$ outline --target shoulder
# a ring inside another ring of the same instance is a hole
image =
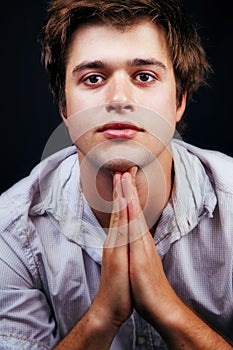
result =
[[[199,159],[211,181],[216,189],[233,194],[233,158],[223,153],[218,151],[200,148],[180,140],[174,140],[172,145],[182,153],[187,152],[192,156]]]
[[[6,191],[1,194],[0,199],[0,212],[1,218],[0,231],[3,231],[7,229],[18,221],[22,222],[30,216],[30,212],[34,206],[43,214],[43,200],[42,192],[48,191],[48,186],[52,192],[53,186],[59,186],[57,179],[61,168],[63,169],[62,173],[63,181],[70,176],[72,165],[77,162],[77,154],[75,146],[71,146],[53,154],[45,159],[34,168],[32,170],[30,174],[15,184]],[[45,184],[47,185],[45,190]]]

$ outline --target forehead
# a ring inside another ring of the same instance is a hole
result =
[[[82,61],[87,59],[92,60],[104,58],[106,60],[117,61],[125,59],[132,59],[136,57],[153,57],[168,62],[168,54],[165,36],[161,28],[152,22],[143,20],[136,24],[120,29],[108,25],[100,24],[87,24],[83,25],[76,30],[73,35],[70,43],[68,55],[68,63],[78,60]]]

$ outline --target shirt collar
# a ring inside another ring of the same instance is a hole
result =
[[[51,167],[51,160],[42,166],[40,186],[42,200],[39,205],[34,206],[33,213],[41,214],[46,211],[52,221],[67,238],[75,242],[81,246],[99,263],[101,263],[102,255],[102,247],[106,236],[86,201],[79,185],[80,181],[80,175],[77,154],[74,147],[60,155],[58,163],[54,157]],[[174,164],[175,179],[171,198],[164,210],[158,223],[155,234],[155,241],[160,255],[164,255],[167,251],[172,243],[193,230],[196,226],[202,216],[207,214],[211,217],[217,201],[215,193],[209,179],[203,166],[199,159],[194,155],[188,152],[185,146],[181,142],[172,141],[172,149]],[[43,170],[47,168],[49,163],[51,170],[44,175]]]
[[[174,163],[174,170],[175,174],[174,179],[174,183],[171,197],[161,216],[155,232],[155,241],[160,255],[164,255],[167,251],[172,243],[193,230],[198,224],[203,215],[207,215],[212,218],[217,201],[215,193],[209,178],[203,165],[198,158],[198,157],[188,151],[183,143],[173,140],[172,145],[172,151]]]
[[[96,262],[101,263],[102,257],[102,248],[106,235],[85,199],[80,186],[80,172],[77,151],[76,147],[70,147],[50,157],[41,163],[39,169],[40,200],[31,207],[30,215],[40,215],[47,214],[52,224],[70,240],[76,243],[84,249]]]

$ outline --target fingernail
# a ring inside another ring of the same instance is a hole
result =
[[[138,169],[137,166],[133,166],[131,169],[131,173],[133,177],[135,177],[137,173]]]

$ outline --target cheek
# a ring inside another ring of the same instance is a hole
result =
[[[82,100],[81,100],[74,94],[69,93],[71,92],[66,92],[66,103],[67,115],[69,116],[73,115],[77,113],[83,108],[84,108],[84,104],[83,104]]]
[[[143,102],[145,106],[154,111],[159,115],[170,122],[173,125],[176,119],[176,102],[175,97],[171,94],[167,93],[163,93],[161,94],[156,94],[149,99],[146,97]]]
[[[91,95],[79,90],[71,91],[66,90],[66,100],[67,112],[68,116],[74,115],[82,111],[90,109],[96,106],[100,106],[103,105],[103,98],[99,96]]]

